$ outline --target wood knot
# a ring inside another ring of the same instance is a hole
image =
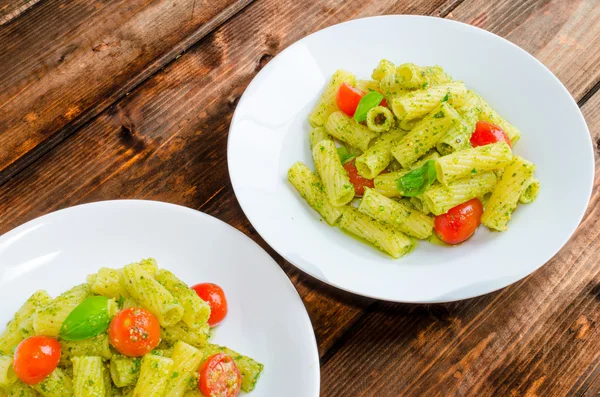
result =
[[[234,95],[229,98],[227,103],[230,109],[233,110],[235,109],[240,99],[240,96],[236,95]]]
[[[570,331],[575,334],[574,337],[576,339],[584,339],[588,334],[590,330],[594,325],[593,321],[591,322],[586,316],[582,314],[577,319],[570,327]]]
[[[121,126],[119,133],[119,137],[122,142],[133,149],[138,152],[142,150],[146,147],[146,143],[143,137],[139,136],[137,132],[137,127],[131,112],[127,109],[119,109],[119,119]]]
[[[262,55],[258,62],[258,64],[256,70],[259,71],[274,57],[270,54],[266,53]]]
[[[596,144],[596,151],[600,156],[600,137],[598,138],[597,138],[595,142]]]

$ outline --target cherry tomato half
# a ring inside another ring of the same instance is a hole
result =
[[[434,228],[437,235],[441,240],[449,244],[458,244],[465,241],[472,236],[480,224],[483,211],[483,207],[481,203],[478,199],[473,199],[450,209],[447,213],[435,217]]]
[[[218,353],[209,357],[200,367],[198,371],[200,376],[199,381],[199,390],[207,397],[234,397],[238,395],[241,388],[242,378],[239,370],[231,357],[223,353]]]
[[[389,107],[388,104],[387,100],[385,98],[380,102],[379,106],[388,107]]]
[[[493,143],[500,142],[506,142],[510,147],[511,145],[510,140],[505,132],[499,126],[483,121],[478,121],[475,130],[470,139],[470,141],[473,147],[482,146]]]
[[[132,307],[120,311],[112,320],[109,326],[108,331],[110,342],[121,354],[131,357],[141,357],[155,348],[160,342],[160,325],[158,319],[151,313],[143,308]]]
[[[209,326],[213,327],[219,324],[225,317],[227,315],[228,309],[227,301],[223,289],[218,285],[211,283],[201,283],[192,287],[201,299],[208,303],[211,308],[211,314],[208,321]]]
[[[344,168],[348,173],[350,181],[354,186],[355,190],[355,196],[363,196],[365,187],[374,188],[374,179],[367,179],[360,176],[353,160],[348,162],[344,164]]]
[[[351,117],[353,117],[356,110],[360,101],[365,94],[361,91],[357,89],[346,83],[342,83],[339,88],[336,97],[338,108],[346,114]]]
[[[61,348],[59,343],[56,339],[45,336],[33,336],[22,341],[17,347],[14,354],[13,363],[14,370],[18,378],[26,384],[32,385],[40,382],[53,372],[58,365],[61,354]]]

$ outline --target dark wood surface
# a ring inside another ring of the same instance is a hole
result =
[[[546,265],[526,279],[493,294],[457,303],[421,306],[386,303],[349,294],[327,286],[295,269],[267,246],[246,219],[233,194],[226,167],[226,137],[232,113],[247,84],[270,59],[299,38],[332,24],[364,16],[401,13],[434,15],[466,22],[499,34],[528,50],[558,76],[579,104],[589,125],[596,150],[600,148],[600,1],[596,0],[435,0],[311,1],[273,0],[218,1],[198,0],[122,0],[90,1],[68,0],[0,0],[0,234],[43,214],[80,203],[119,198],[135,198],[168,201],[203,211],[227,222],[250,236],[270,253],[293,281],[309,312],[319,344],[323,396],[591,396],[600,394],[600,198],[598,177],[586,216],[570,242]]]

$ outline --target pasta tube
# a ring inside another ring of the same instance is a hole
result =
[[[313,148],[313,158],[315,163],[315,167],[323,183],[324,188],[330,203],[334,206],[338,207],[343,206],[352,200],[355,195],[355,191],[346,171],[342,165],[336,149],[335,144],[331,141],[322,141]]]
[[[460,117],[454,108],[447,103],[442,103],[421,121],[403,138],[398,143],[392,150],[392,154],[400,163],[403,167],[407,168],[418,159],[434,147],[437,142],[446,132],[450,127],[457,123]]]
[[[312,127],[324,126],[330,114],[338,110],[336,99],[337,92],[341,84],[345,82],[352,86],[356,85],[356,78],[354,74],[343,70],[337,70],[334,74],[314,109],[308,118]]]
[[[436,162],[436,166],[437,178],[444,186],[456,180],[480,173],[504,168],[512,161],[512,151],[508,144],[504,142],[498,142],[457,152],[438,158]]]
[[[395,258],[399,258],[409,252],[412,246],[411,239],[393,227],[383,224],[360,212],[353,207],[347,206],[341,218],[339,226],[342,230],[360,237],[379,249]]]
[[[427,206],[435,216],[445,213],[452,208],[471,199],[483,196],[492,190],[497,181],[495,174],[492,172],[486,172],[472,177],[460,179],[451,183],[446,186],[440,185],[435,185],[423,193],[423,198]]]
[[[329,201],[323,185],[319,177],[316,175],[301,162],[297,162],[292,166],[288,172],[288,179],[310,206],[314,209],[332,226],[341,216],[342,210],[338,207],[333,206]]]
[[[359,149],[364,152],[368,149],[371,143],[379,134],[360,124],[340,111],[336,111],[330,115],[326,123],[326,129],[329,134],[335,138],[347,143],[351,146]]]
[[[524,190],[528,187],[527,183],[533,175],[535,169],[535,165],[519,156],[514,156],[512,163],[506,168],[500,180],[494,189],[482,216],[482,223],[493,230],[503,231],[507,229],[507,225],[511,218],[513,212]]]
[[[365,194],[358,208],[358,210],[374,219],[397,228],[397,229],[406,234],[421,239],[425,239],[432,234],[433,226],[433,219],[418,211],[409,208],[402,204],[384,196],[378,193],[374,189],[365,188]]]

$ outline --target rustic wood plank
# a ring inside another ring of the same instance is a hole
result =
[[[0,0],[0,26],[4,25],[12,21],[37,4],[42,0]]]
[[[27,220],[51,211],[80,203],[113,198],[141,198],[167,201],[200,209],[223,219],[246,232],[262,245],[267,247],[250,227],[236,203],[229,185],[226,162],[226,139],[229,122],[236,103],[248,83],[266,61],[296,40],[322,27],[359,16],[408,11],[412,13],[434,13],[443,1],[373,1],[355,0],[346,2],[313,0],[304,2],[268,0],[256,2],[136,90],[114,107],[108,109],[70,138],[0,188],[0,234]],[[282,264],[303,298],[315,327],[321,354],[325,353],[343,332],[355,323],[372,300],[352,296],[325,286],[296,270],[288,264]]]
[[[7,43],[0,57],[0,147],[0,180],[13,174],[66,137],[90,119],[158,70],[248,4],[252,0],[183,0],[175,2],[168,0],[154,0],[116,1],[96,4],[85,0],[49,2],[41,4],[16,23],[0,28],[0,42]],[[31,48],[41,48],[32,54]],[[63,28],[63,17],[67,22]]]

